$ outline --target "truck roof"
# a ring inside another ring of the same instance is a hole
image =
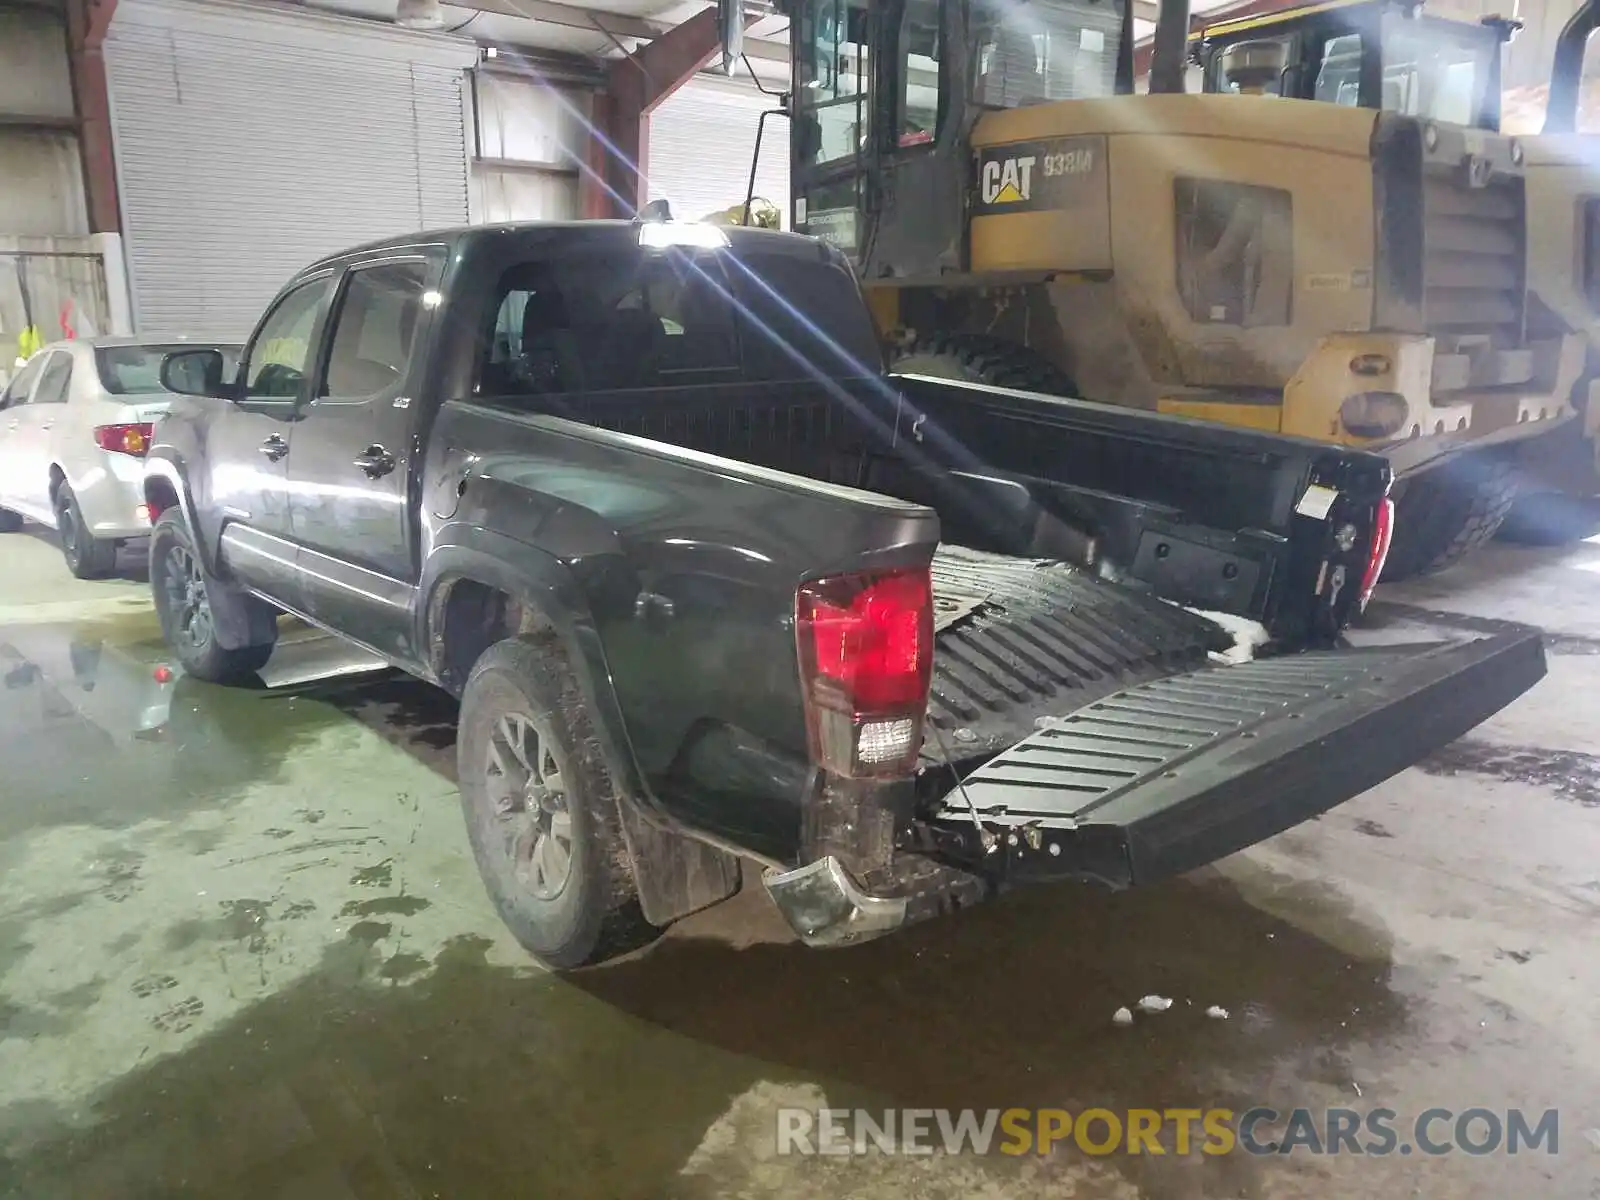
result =
[[[535,233],[547,235],[570,233],[595,241],[610,236],[621,242],[635,238],[640,222],[615,219],[591,219],[564,221],[535,221],[447,227],[406,233],[350,247],[307,264],[305,271],[356,256],[423,245],[457,244],[486,241],[510,235]],[[728,238],[731,249],[762,242],[769,248],[786,245],[815,247],[822,244],[810,236],[755,227],[716,225]],[[687,222],[672,222],[676,224],[700,224]]]

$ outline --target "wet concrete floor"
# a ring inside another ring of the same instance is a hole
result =
[[[163,652],[138,575],[91,585],[70,580],[47,539],[12,534],[0,546],[0,1195],[34,1198],[807,1197],[1600,1197],[1600,734],[1600,546],[1555,553],[1496,547],[1463,571],[1389,594],[1364,638],[1463,635],[1516,619],[1553,631],[1549,679],[1463,743],[1318,820],[1191,878],[1125,895],[1046,887],[858,948],[821,954],[795,945],[758,891],[691,919],[633,960],[559,979],[539,970],[503,932],[477,883],[454,795],[452,703],[427,688],[377,671],[309,630],[289,635],[256,691],[154,680]],[[1393,1108],[1400,1128],[1427,1108],[1559,1111],[1559,1152],[1484,1155],[1089,1155],[1067,1143],[1048,1155],[801,1157],[774,1152],[780,1107],[935,1108]],[[1119,1027],[1111,1014],[1153,992],[1174,1006]]]

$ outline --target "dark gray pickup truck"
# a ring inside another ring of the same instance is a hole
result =
[[[301,271],[266,312],[232,378],[206,350],[168,359],[167,386],[204,378],[207,395],[176,402],[147,459],[154,594],[167,639],[189,673],[219,683],[251,674],[271,654],[280,610],[299,615],[460,696],[459,779],[472,844],[492,900],[524,945],[556,967],[600,961],[737,889],[741,859],[760,861],[767,891],[803,940],[825,946],[879,934],[1025,881],[1076,878],[1133,886],[1197,867],[1329,809],[1470,729],[1533,685],[1546,669],[1536,635],[1353,650],[1338,645],[1381,567],[1390,518],[1388,469],[1379,458],[1308,442],[966,383],[884,376],[870,319],[847,262],[826,245],[797,235],[652,222],[598,222],[429,232],[350,251]],[[1255,661],[1220,666],[1235,637],[1207,613],[1232,614],[1265,630]]]

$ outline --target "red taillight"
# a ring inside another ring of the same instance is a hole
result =
[[[1379,503],[1375,513],[1375,525],[1367,564],[1363,575],[1359,599],[1359,608],[1364,610],[1382,573],[1392,537],[1394,514],[1394,502],[1385,496]]]
[[[920,748],[932,668],[933,640],[932,588],[928,568],[835,577],[801,585],[796,595],[796,630],[812,755],[827,770],[845,777],[900,775],[914,767]]]
[[[153,436],[153,423],[100,425],[94,428],[95,441],[100,448],[108,451],[142,457],[146,454]]]

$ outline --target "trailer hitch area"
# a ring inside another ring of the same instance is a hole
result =
[[[790,926],[806,945],[817,948],[834,947],[867,940],[898,930],[907,920],[907,901],[905,897],[888,898],[872,896],[863,891],[840,861],[831,854],[790,872],[770,868],[762,875],[767,891]]]

